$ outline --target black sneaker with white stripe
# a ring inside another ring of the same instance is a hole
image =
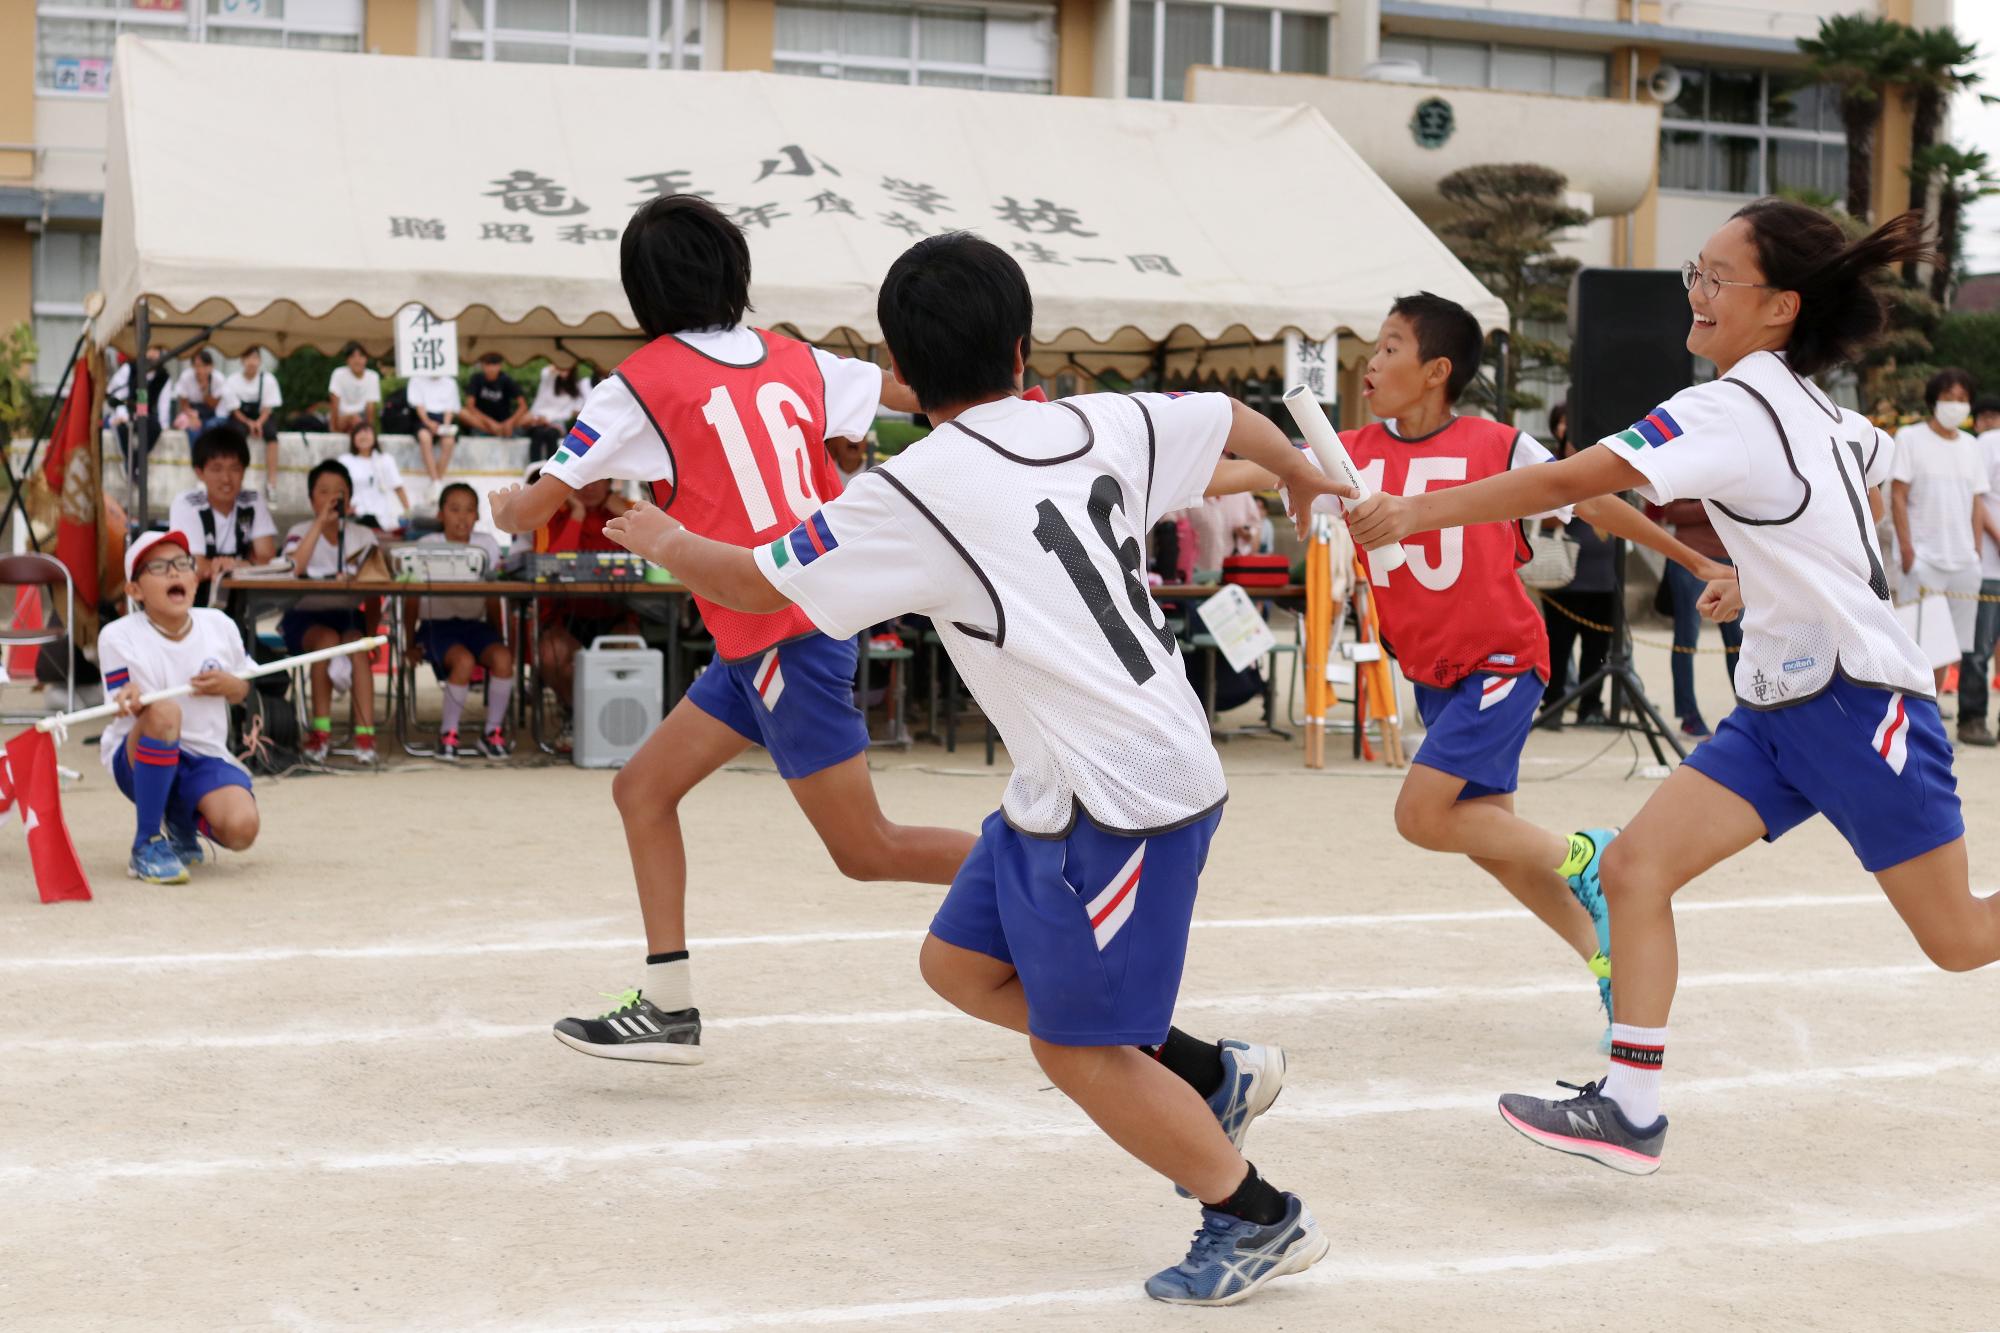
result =
[[[564,1044],[589,1055],[620,1060],[687,1065],[702,1063],[699,1011],[693,1008],[670,1012],[659,1010],[636,989],[614,997],[618,1006],[596,1019],[566,1018],[554,1025],[554,1036]]]

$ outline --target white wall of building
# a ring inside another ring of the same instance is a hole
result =
[[[45,189],[69,192],[101,193],[104,189],[104,150],[108,140],[109,101],[102,97],[52,95],[38,95],[35,100],[35,142],[44,149],[39,167],[37,185]]]
[[[1682,194],[1662,191],[1659,196],[1657,219],[1657,255],[1659,267],[1671,268],[1696,255],[1712,233],[1750,199],[1741,197]]]

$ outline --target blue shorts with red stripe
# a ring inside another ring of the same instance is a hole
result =
[[[695,681],[685,696],[701,710],[770,752],[780,776],[788,780],[808,777],[865,751],[869,744],[866,721],[854,698],[859,641],[812,634],[779,645],[755,658],[732,664],[716,659]]]
[[[1071,1046],[1154,1044],[1166,1039],[1176,1001],[1199,877],[1222,814],[1218,808],[1179,828],[1142,837],[1107,832],[1080,816],[1068,835],[1060,839],[1031,836],[1014,828],[999,811],[985,819],[980,837],[954,880],[929,929],[940,941],[1011,964],[1023,983],[1032,1035],[1053,1044]]]
[[[1473,674],[1449,690],[1412,682],[1419,711],[1427,733],[1412,761],[1466,780],[1458,800],[1515,792],[1518,786],[1520,758],[1543,698],[1543,681],[1531,671],[1513,675]]]
[[[1765,711],[1737,706],[1685,763],[1750,803],[1765,826],[1765,841],[1772,841],[1816,814],[1822,814],[1840,831],[1870,873],[1889,868],[1963,837],[1964,826],[1952,768],[1952,751],[1935,700],[1860,685],[1837,675],[1827,689],[1803,702]]]
[[[174,783],[168,795],[167,820],[172,825],[193,827],[200,801],[216,789],[231,786],[252,790],[252,780],[243,769],[225,759],[180,749]],[[114,754],[112,769],[117,788],[130,800],[135,800],[130,746],[120,746]]]

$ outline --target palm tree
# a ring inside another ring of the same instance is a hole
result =
[[[1976,43],[1963,40],[1950,26],[1915,31],[1908,37],[1905,50],[1906,62],[1892,80],[1907,91],[1912,100],[1912,162],[1935,144],[1949,101],[1957,92],[1974,88],[1982,78],[1972,67],[1980,57]],[[1910,208],[1921,212],[1926,208],[1928,181],[1913,178]],[[1982,102],[1995,100],[1981,93]]]
[[[1913,187],[1926,194],[1934,183],[1939,193],[1936,249],[1939,258],[1930,278],[1930,297],[1943,304],[1958,277],[1966,207],[1977,200],[2000,193],[2000,179],[1992,175],[1990,158],[1982,151],[1962,149],[1948,144],[1933,144],[1917,156],[1909,172]]]
[[[1857,218],[1868,218],[1874,141],[1883,85],[1891,81],[1908,57],[1907,25],[1870,15],[1844,15],[1823,19],[1816,36],[1797,40],[1815,78],[1838,89],[1841,115],[1847,137],[1847,210]]]

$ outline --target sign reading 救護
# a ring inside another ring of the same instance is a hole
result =
[[[626,211],[669,193],[704,197],[753,238],[759,233],[830,225],[877,227],[906,243],[962,226],[985,230],[1025,265],[1076,267],[1105,266],[1156,279],[1175,280],[1185,276],[1175,256],[1145,248],[1143,236],[1128,248],[1107,237],[1075,203],[1034,192],[995,192],[984,200],[950,192],[933,181],[861,171],[855,163],[836,164],[799,143],[778,145],[730,170],[640,159],[612,180],[573,180],[538,165],[506,165],[487,172],[473,210],[413,208],[383,218],[387,240],[440,243],[469,238],[492,248],[552,245],[597,248],[614,255]],[[589,200],[618,200],[609,210],[594,210]]]
[[[1439,149],[1449,140],[1455,129],[1455,114],[1450,103],[1441,97],[1432,96],[1417,105],[1411,124],[1412,135],[1418,145],[1427,149]]]
[[[1309,339],[1294,331],[1285,334],[1285,367],[1284,386],[1287,393],[1302,385],[1310,389],[1315,400],[1328,405],[1336,401],[1337,393],[1332,342]]]
[[[394,322],[396,374],[401,377],[428,376],[456,377],[459,370],[459,350],[455,320],[441,320],[421,305],[413,304],[398,310]]]

